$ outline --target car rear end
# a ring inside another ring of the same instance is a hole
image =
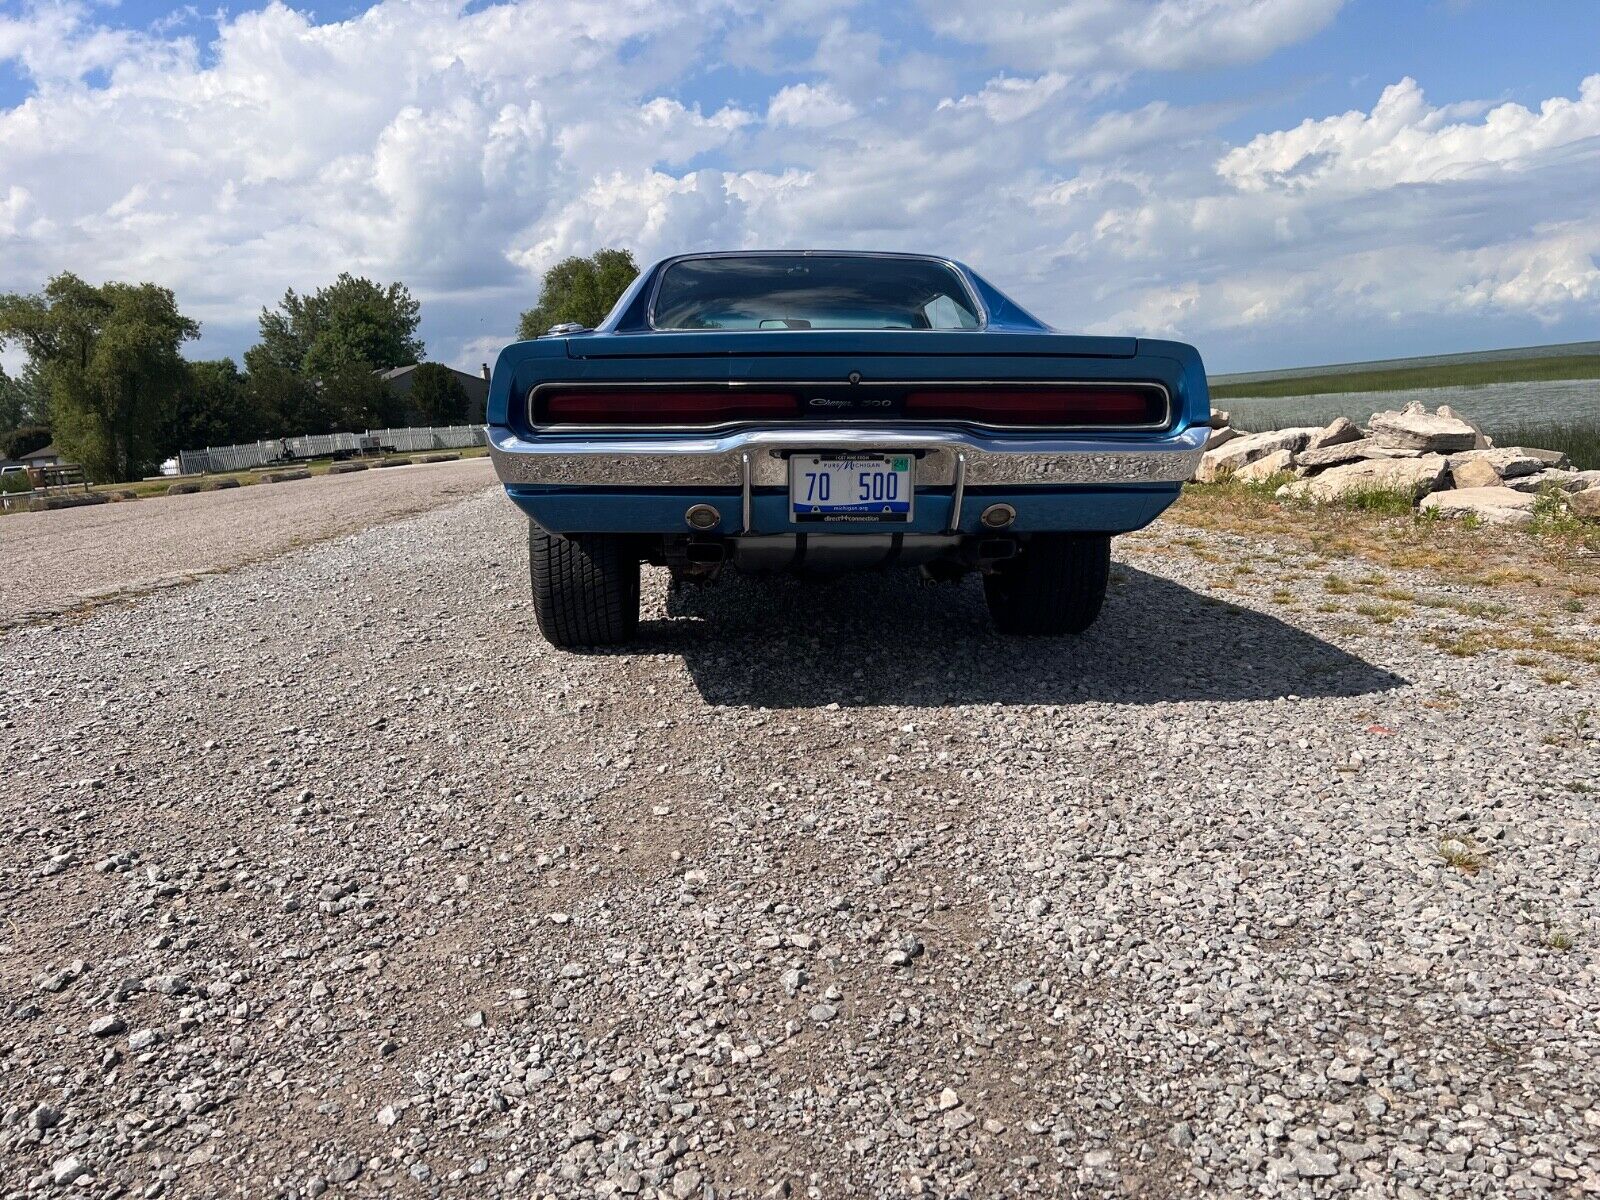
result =
[[[519,343],[505,349],[493,375],[488,413],[491,455],[510,496],[530,517],[537,537],[622,546],[622,556],[670,567],[683,578],[709,578],[728,565],[747,571],[831,571],[904,563],[951,579],[973,569],[999,578],[1048,539],[1100,540],[1145,525],[1171,503],[1193,470],[1208,434],[1209,404],[1200,358],[1190,346],[1169,342],[1064,335],[1047,330],[974,277],[961,275],[982,317],[970,328],[828,328],[662,329],[651,327],[647,276],[601,330]]]

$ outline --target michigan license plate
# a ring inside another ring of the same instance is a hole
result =
[[[792,518],[796,522],[910,522],[913,508],[913,456],[909,454],[796,454],[789,457],[789,478]]]

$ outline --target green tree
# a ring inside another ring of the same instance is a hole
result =
[[[420,306],[403,283],[380,284],[342,272],[332,284],[304,296],[289,288],[276,309],[263,309],[259,318],[260,341],[255,359],[315,379],[365,362],[368,368],[382,370],[418,362],[425,349],[416,335],[420,320]]]
[[[639,272],[631,251],[606,248],[588,257],[569,257],[545,271],[538,303],[520,316],[519,337],[525,340],[543,336],[555,324],[575,322],[591,329],[601,322]]]
[[[471,400],[456,372],[440,363],[422,363],[412,373],[412,386],[407,397],[408,409],[407,419],[421,425],[432,426],[447,426],[465,424],[470,420]]]
[[[38,366],[48,391],[51,424],[64,456],[82,463],[90,476],[103,481],[135,478],[153,462],[156,429],[187,374],[179,349],[183,341],[199,336],[199,326],[178,311],[172,290],[148,283],[90,285],[69,272],[51,279],[40,295],[0,295],[0,342],[18,342]]]
[[[365,362],[358,361],[333,367],[312,382],[318,397],[318,422],[326,425],[306,432],[355,432],[371,428],[396,427],[405,423],[404,403],[381,377]]]
[[[164,415],[157,437],[157,456],[164,459],[180,451],[247,441],[263,435],[257,413],[248,396],[245,377],[231,358],[187,363],[187,377],[175,395],[174,403]]]
[[[245,353],[246,372],[244,385],[245,401],[255,423],[255,438],[283,437],[296,434],[327,431],[311,427],[312,413],[318,402],[316,386],[294,370],[274,363],[256,346]]]
[[[48,397],[37,366],[30,360],[19,376],[10,376],[0,365],[0,430],[4,430],[45,423],[48,415]]]

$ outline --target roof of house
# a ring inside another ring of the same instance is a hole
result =
[[[47,458],[60,458],[60,452],[54,442],[53,442],[21,456],[19,461],[25,461]]]
[[[475,379],[479,377],[472,374],[444,364],[436,364],[418,363],[401,366],[378,372],[381,378],[388,380],[397,378],[414,371],[423,365],[444,365],[449,370],[468,379]]]

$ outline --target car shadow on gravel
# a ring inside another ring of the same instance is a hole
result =
[[[978,581],[931,586],[907,571],[852,575],[823,580],[726,576],[714,586],[671,588],[667,600],[668,620],[645,620],[635,649],[680,654],[703,699],[712,704],[794,708],[830,705],[1068,704],[1078,702],[1236,701],[1366,695],[1405,685],[1408,681],[1281,620],[1201,595],[1171,580],[1118,564],[1105,608],[1095,627],[1080,637],[1017,639],[1001,637],[991,629]]]

